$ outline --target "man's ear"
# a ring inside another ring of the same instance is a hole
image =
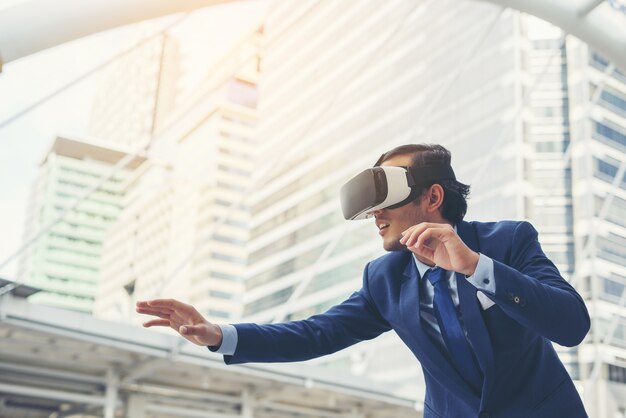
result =
[[[434,184],[427,189],[428,206],[429,210],[439,210],[439,209],[443,203],[445,193],[443,187],[439,184]]]

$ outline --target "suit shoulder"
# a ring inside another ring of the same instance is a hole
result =
[[[468,223],[469,227],[473,230],[473,234],[467,234],[467,228],[465,228],[466,234],[474,244],[472,248],[494,259],[510,265],[511,261],[511,256],[513,252],[518,252],[520,245],[531,242],[536,242],[538,237],[536,229],[529,222],[521,221],[504,220],[496,222],[472,222]]]
[[[366,274],[370,277],[378,276],[382,272],[393,274],[397,269],[399,274],[404,270],[407,260],[411,257],[411,252],[407,251],[391,251],[369,262],[367,266]]]
[[[478,236],[483,238],[488,238],[496,236],[508,236],[512,238],[516,231],[521,230],[525,230],[534,231],[534,228],[528,221],[506,220],[494,222],[480,222],[476,221],[468,222],[469,224],[475,231]]]

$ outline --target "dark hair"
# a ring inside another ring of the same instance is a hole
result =
[[[402,155],[412,155],[412,163],[411,168],[425,167],[436,165],[451,165],[451,153],[443,146],[436,144],[407,144],[392,149],[383,154],[373,166],[378,166],[383,162],[395,156]],[[444,190],[444,199],[441,208],[441,214],[447,220],[456,224],[463,219],[467,211],[467,201],[470,191],[470,186],[459,182],[456,180],[442,180],[440,181],[432,181],[422,187],[418,196],[421,196],[425,190],[434,184],[440,184]]]

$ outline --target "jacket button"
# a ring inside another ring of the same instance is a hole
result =
[[[513,299],[513,301],[517,304],[521,303],[520,302],[520,298],[517,296],[516,295]],[[482,416],[481,418],[483,418]]]

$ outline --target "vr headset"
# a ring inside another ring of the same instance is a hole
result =
[[[340,191],[340,197],[343,214],[346,220],[360,220],[372,217],[371,212],[383,209],[392,209],[400,207],[416,199],[422,187],[435,181],[448,180],[457,180],[450,165],[438,165],[417,168],[388,166],[379,166],[367,169],[358,174],[343,185]]]

